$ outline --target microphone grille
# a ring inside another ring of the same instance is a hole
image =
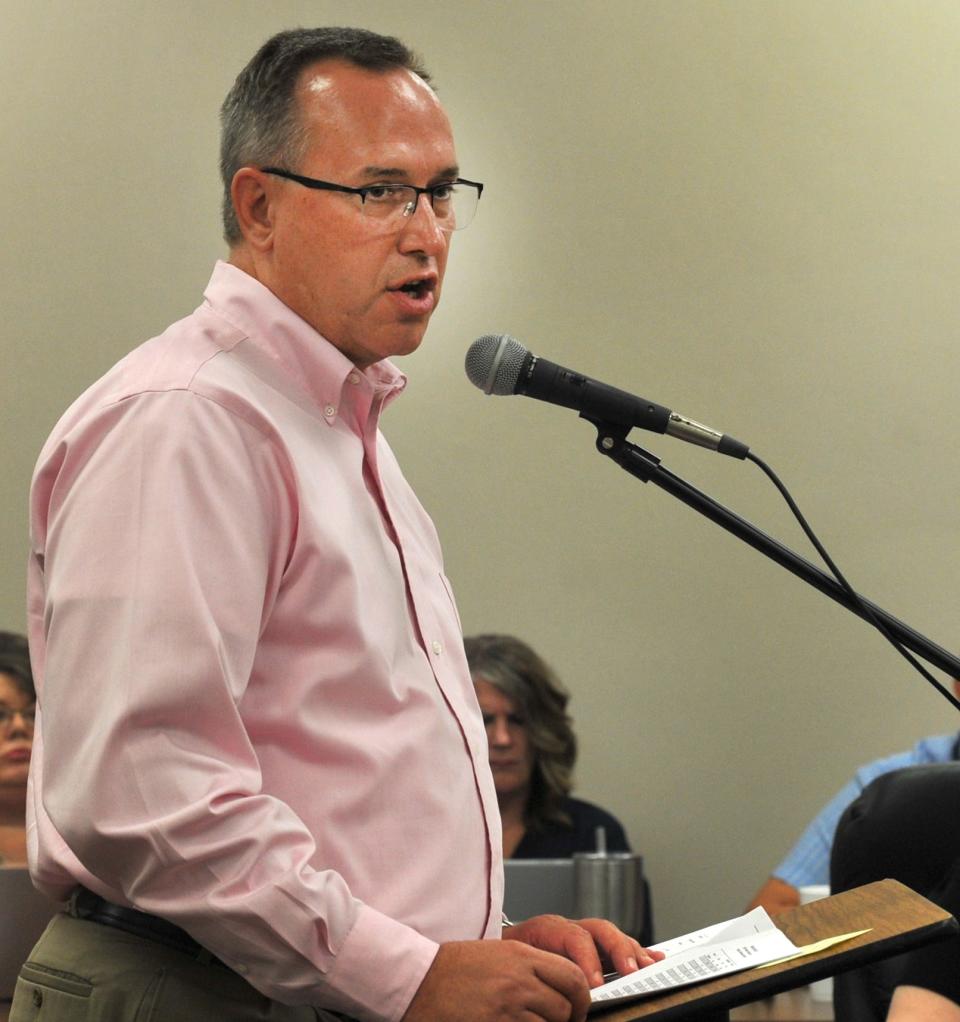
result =
[[[514,394],[519,381],[524,361],[530,352],[512,336],[488,334],[476,339],[468,350],[465,361],[466,374],[472,383],[486,393],[500,396]]]

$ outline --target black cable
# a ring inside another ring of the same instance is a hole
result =
[[[960,710],[960,700],[945,688],[900,642],[876,616],[847,581],[812,530],[789,492],[773,470],[761,459],[751,452],[747,452],[746,459],[752,461],[768,476],[781,494],[800,525],[803,531],[838,582],[860,609],[862,614],[924,678],[940,692],[956,709]]]

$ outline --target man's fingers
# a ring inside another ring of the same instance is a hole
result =
[[[534,970],[537,978],[553,993],[549,1003],[567,1014],[557,1015],[544,1015],[543,1018],[570,1020],[574,1022],[583,1022],[590,1004],[589,989],[582,973],[575,964],[556,955],[538,957]]]
[[[608,921],[599,919],[568,920],[555,915],[541,915],[512,926],[503,932],[508,942],[516,941],[562,956],[579,968],[589,987],[597,987],[603,984],[603,960],[608,961],[620,974],[628,974],[663,958],[663,953],[649,951]]]
[[[579,1007],[574,1005],[570,999],[541,979],[535,994],[529,998],[525,1005],[526,1010],[539,1022],[569,1022],[573,1019],[582,1020],[585,1014],[579,1014]]]
[[[663,952],[650,952],[634,939],[629,937],[623,940],[618,937],[612,939],[609,948],[604,947],[604,951],[618,973],[622,975],[635,971],[663,958]]]
[[[578,920],[578,925],[585,931],[618,973],[624,975],[663,959],[665,955],[661,952],[649,951],[632,938],[623,933],[610,922],[599,919]],[[591,980],[591,986],[599,985]]]
[[[577,924],[572,924],[564,934],[563,941],[563,954],[578,966],[590,987],[594,987],[602,984],[603,970],[597,945],[593,935],[585,928]]]

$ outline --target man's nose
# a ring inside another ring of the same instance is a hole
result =
[[[414,211],[404,218],[398,241],[400,250],[406,253],[421,252],[429,256],[437,257],[447,249],[450,235],[441,229],[430,199],[426,194],[420,194]]]

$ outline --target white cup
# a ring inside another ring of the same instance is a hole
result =
[[[809,984],[810,996],[813,1001],[822,1002],[831,1002],[833,995],[833,980],[831,976]],[[830,896],[830,885],[820,884],[803,886],[799,887],[800,904],[803,905]]]

